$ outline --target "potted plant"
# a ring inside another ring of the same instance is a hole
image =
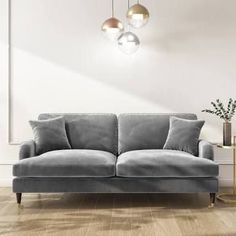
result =
[[[236,100],[233,101],[233,100],[231,97],[228,102],[227,106],[224,106],[222,102],[218,99],[217,98],[215,102],[211,102],[212,108],[214,109],[208,109],[202,110],[202,112],[206,112],[212,114],[214,114],[219,117],[219,118],[224,120],[223,127],[223,145],[226,146],[231,146],[231,129],[232,131],[231,121],[234,115],[235,115],[236,105]]]

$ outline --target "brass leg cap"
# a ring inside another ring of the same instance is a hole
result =
[[[22,204],[18,203],[17,202],[18,209],[23,209],[24,207]]]
[[[210,208],[214,208],[214,203],[210,203],[210,205],[208,205],[209,210]]]

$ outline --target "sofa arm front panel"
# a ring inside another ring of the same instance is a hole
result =
[[[20,160],[31,157],[36,156],[36,148],[34,140],[30,140],[25,142],[20,146],[19,157]]]
[[[199,153],[198,151],[199,157],[200,157],[212,160],[214,160],[214,154],[213,145],[210,143],[204,140],[200,140],[199,143],[198,147],[199,149]]]

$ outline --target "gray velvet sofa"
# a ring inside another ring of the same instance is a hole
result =
[[[51,151],[37,156],[35,149],[35,144],[33,140],[23,143],[20,148],[19,162],[13,165],[13,192],[16,193],[18,203],[21,202],[22,193],[67,192],[90,193],[194,193],[203,192],[210,193],[211,204],[214,204],[215,198],[215,194],[218,190],[218,165],[214,162],[213,149],[212,145],[206,141],[200,140],[198,157],[185,152],[172,150],[164,150],[163,147],[168,134],[169,124],[169,117],[172,116],[193,120],[198,118],[193,114],[180,114],[122,114],[118,116],[111,114],[40,114],[39,120],[51,118],[63,115],[66,121],[66,132],[72,149]]]

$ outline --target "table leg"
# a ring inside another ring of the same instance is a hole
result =
[[[235,158],[236,160],[236,151],[235,147],[236,143],[236,136],[234,136],[234,140],[233,145],[234,145],[233,152],[233,194],[236,195],[236,163],[234,162],[236,162]]]
[[[234,136],[233,145],[233,186],[232,186],[233,188],[231,193],[222,193],[217,196],[217,199],[223,201],[225,203],[236,203],[236,136]]]

